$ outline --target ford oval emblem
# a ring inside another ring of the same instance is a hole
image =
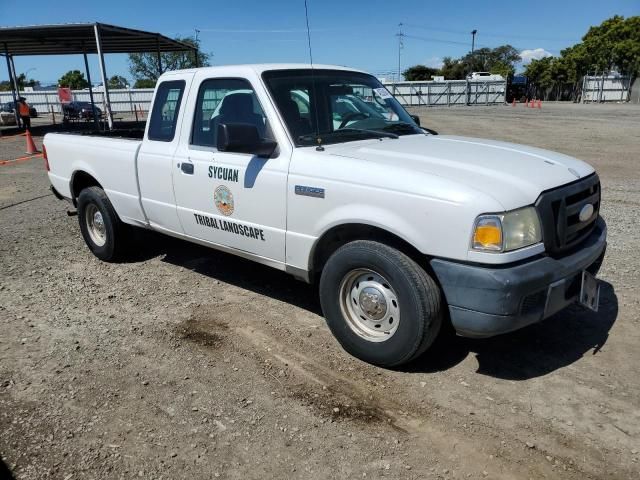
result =
[[[580,222],[585,222],[591,218],[594,212],[594,208],[592,204],[585,204],[580,210],[578,215]]]

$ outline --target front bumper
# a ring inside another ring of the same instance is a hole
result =
[[[546,256],[504,267],[471,265],[440,259],[433,259],[430,263],[442,287],[448,306],[452,323],[458,334],[469,337],[488,337],[512,331],[547,318],[575,302],[579,296],[582,270],[586,270],[595,275],[600,267],[606,250],[606,225],[603,219],[599,218],[590,236],[572,253],[560,258]]]

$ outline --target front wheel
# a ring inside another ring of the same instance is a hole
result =
[[[383,244],[371,241],[354,241],[339,248],[328,260],[323,270],[320,281],[320,299],[324,315],[333,334],[347,352],[366,362],[387,367],[394,367],[411,361],[423,353],[434,342],[442,324],[441,292],[432,278],[413,260],[398,250]]]
[[[126,250],[129,238],[127,225],[120,220],[108,197],[100,187],[92,186],[82,190],[78,198],[78,217],[81,233],[87,245],[95,256],[104,261],[112,262],[121,259]]]

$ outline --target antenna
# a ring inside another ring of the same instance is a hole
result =
[[[311,68],[312,82],[313,101],[316,102],[316,86],[313,62],[311,43],[309,21],[307,0],[304,0],[305,10],[305,14],[307,34],[309,54]],[[317,104],[314,109],[315,113],[316,135],[316,140],[318,144],[316,151],[324,151],[324,147],[322,147],[322,140],[320,136],[319,129],[319,124]],[[311,108],[311,96],[308,102]]]

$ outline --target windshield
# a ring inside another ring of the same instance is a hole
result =
[[[297,146],[306,146],[335,143],[371,138],[396,137],[400,135],[424,134],[423,130],[414,122],[410,116],[375,77],[363,73],[335,70],[294,69],[268,71],[263,73],[263,78]]]

